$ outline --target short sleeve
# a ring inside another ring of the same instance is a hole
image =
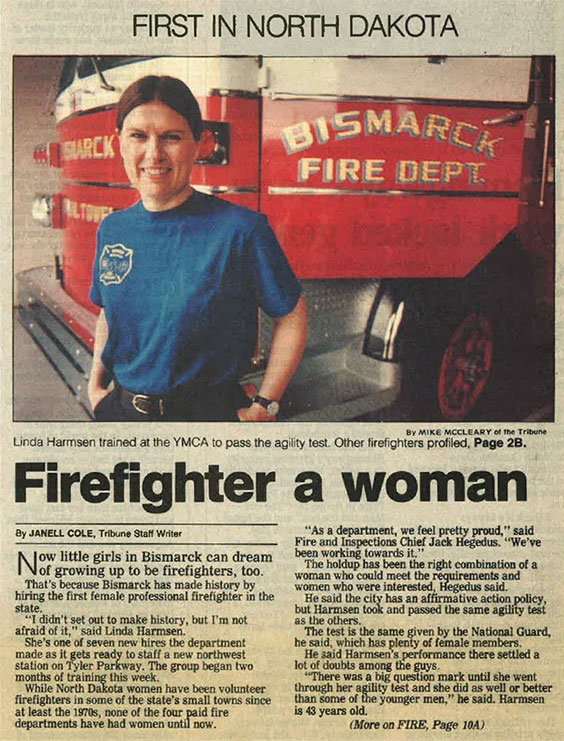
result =
[[[290,265],[273,231],[264,215],[260,215],[257,224],[249,236],[247,244],[247,254],[249,261],[249,268],[257,299],[258,305],[270,316],[274,318],[283,317],[292,311],[295,307],[301,294],[301,286]]]
[[[90,292],[90,298],[93,303],[99,307],[103,307],[103,301],[100,290],[99,271],[99,261],[101,237],[99,227],[97,234],[96,245],[96,249],[93,266],[91,287]]]

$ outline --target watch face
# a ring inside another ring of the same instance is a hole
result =
[[[270,416],[275,416],[279,411],[279,407],[280,409],[279,403],[276,401],[270,401],[267,407],[266,406],[267,411]]]

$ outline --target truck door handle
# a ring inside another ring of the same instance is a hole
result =
[[[545,197],[548,169],[548,160],[549,146],[551,122],[549,118],[544,121],[544,136],[543,149],[542,170],[540,191],[539,200],[539,206],[542,208],[545,204]]]
[[[523,119],[523,113],[519,112],[512,111],[504,116],[496,118],[484,120],[482,124],[490,126],[509,125],[514,125]]]

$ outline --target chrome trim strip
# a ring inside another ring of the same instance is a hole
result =
[[[399,304],[391,320],[391,326],[389,334],[387,332],[387,339],[385,349],[383,355],[384,359],[389,360],[394,360],[395,356],[395,344],[397,336],[403,317],[405,304],[402,300]]]
[[[529,106],[527,101],[504,101],[428,98],[401,97],[370,95],[338,95],[329,93],[325,94],[321,93],[317,94],[278,92],[268,89],[265,94],[273,100],[306,100],[332,102],[349,102],[358,101],[363,102],[409,104],[421,104],[489,108],[502,108],[525,109]]]
[[[386,325],[383,341],[382,359],[387,360],[390,358],[389,349],[393,327],[396,315],[394,311],[390,316]]]
[[[257,91],[238,89],[212,88],[208,91],[208,96],[235,97],[257,99],[261,97],[260,93]]]
[[[201,192],[208,194],[241,193],[257,193],[257,186],[240,186],[218,185],[203,185],[193,183],[192,186]],[[126,189],[134,189],[130,183],[87,181],[66,179],[62,182],[66,185],[74,185],[98,187]]]
[[[211,186],[195,184],[191,184],[199,191],[208,194],[240,193],[256,193],[258,189],[256,186],[230,186],[226,185],[218,186]]]
[[[519,198],[519,191],[463,191],[403,189],[333,188],[320,188],[293,186],[289,187],[275,186],[268,186],[268,195],[277,195],[334,196],[338,195],[351,196],[428,196],[451,197],[479,197],[502,198]]]
[[[544,137],[543,150],[542,167],[541,184],[539,200],[539,207],[544,207],[545,203],[545,194],[547,182],[548,162],[548,156],[551,122],[549,118],[544,121]]]
[[[102,187],[109,188],[130,189],[134,189],[130,183],[111,182],[89,181],[68,179],[64,179],[63,182],[64,185],[78,185],[85,186]]]

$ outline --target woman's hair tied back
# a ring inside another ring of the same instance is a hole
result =
[[[193,136],[196,141],[200,140],[203,128],[201,112],[198,102],[188,86],[179,79],[168,76],[148,75],[137,80],[127,87],[121,96],[117,106],[117,114],[116,125],[118,132],[121,132],[125,118],[132,110],[141,105],[158,100],[184,117],[189,125]]]

